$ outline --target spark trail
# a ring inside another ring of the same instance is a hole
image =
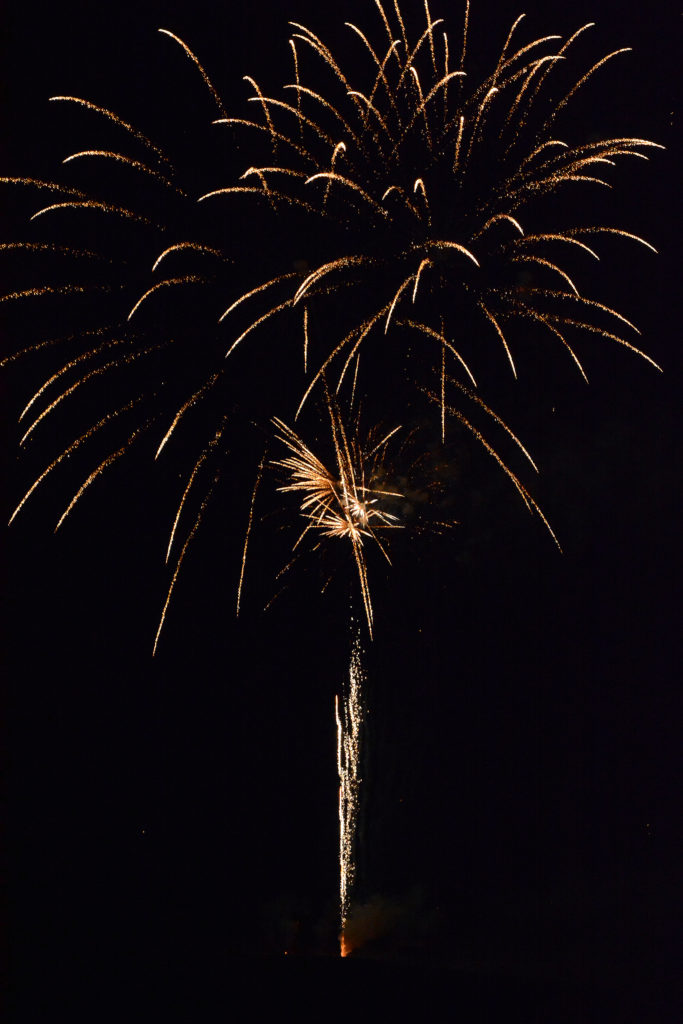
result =
[[[362,653],[360,627],[352,625],[353,636],[348,679],[341,696],[335,696],[335,713],[337,729],[337,761],[339,780],[339,818],[340,922],[340,951],[342,958],[351,952],[346,933],[352,891],[356,876],[357,832],[361,778],[360,771],[360,759],[364,705],[362,689],[365,678],[361,658]]]

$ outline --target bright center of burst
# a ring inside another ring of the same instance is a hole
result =
[[[353,500],[349,504],[349,510],[354,522],[361,526],[366,526],[368,522],[368,509],[366,503]]]

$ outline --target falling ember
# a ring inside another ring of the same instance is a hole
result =
[[[345,935],[350,905],[350,900],[356,873],[356,835],[359,804],[361,732],[363,720],[363,708],[362,687],[364,676],[361,660],[360,628],[356,626],[351,652],[348,682],[344,688],[340,702],[339,696],[335,696],[335,713],[337,729],[337,758],[339,781],[339,828],[340,904],[340,954],[343,958],[352,952]]]

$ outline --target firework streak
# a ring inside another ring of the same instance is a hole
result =
[[[361,732],[363,721],[363,706],[362,687],[364,676],[361,660],[360,630],[356,629],[353,641],[350,661],[348,682],[345,686],[340,705],[339,697],[335,696],[335,713],[337,729],[337,760],[340,785],[339,790],[339,854],[340,876],[340,915],[341,921],[340,950],[343,958],[351,951],[347,942],[346,929],[356,871],[356,845],[359,804]]]

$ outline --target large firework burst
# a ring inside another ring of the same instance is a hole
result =
[[[562,190],[610,187],[605,176],[621,158],[643,158],[656,144],[635,136],[585,140],[561,136],[561,120],[580,88],[622,49],[608,54],[573,77],[557,102],[547,92],[592,26],[583,25],[566,40],[551,35],[518,43],[522,17],[514,23],[483,78],[471,77],[468,56],[468,3],[463,24],[451,36],[425,0],[420,17],[405,18],[399,5],[377,2],[374,31],[348,23],[348,45],[339,56],[312,29],[292,22],[293,79],[275,96],[249,76],[249,109],[233,117],[189,45],[165,28],[161,34],[193,61],[216,107],[215,129],[249,145],[247,161],[234,149],[224,166],[204,167],[205,189],[196,190],[197,169],[172,160],[159,144],[109,108],[78,96],[52,96],[55,107],[72,111],[76,125],[98,125],[95,144],[79,145],[63,159],[69,182],[6,176],[5,184],[47,196],[32,213],[30,238],[3,243],[6,254],[29,254],[40,277],[2,297],[2,302],[52,302],[74,325],[65,338],[46,337],[32,351],[48,362],[44,378],[23,409],[25,447],[71,406],[67,440],[29,486],[13,517],[53,471],[69,462],[84,466],[84,479],[57,521],[58,528],[92,483],[133,446],[150,436],[156,457],[177,442],[178,426],[186,426],[185,474],[172,522],[167,558],[177,553],[164,613],[186,551],[204,515],[233,424],[240,424],[242,449],[253,445],[255,462],[271,417],[297,418],[316,389],[367,394],[375,419],[394,418],[396,404],[424,402],[437,415],[443,440],[448,422],[457,423],[489,451],[532,510],[538,507],[465,408],[512,433],[477,394],[478,367],[489,365],[487,339],[498,344],[515,375],[514,322],[547,332],[563,346],[584,376],[573,336],[603,336],[653,361],[628,339],[636,329],[622,314],[579,290],[579,277],[559,254],[596,259],[593,236],[614,235],[653,248],[626,227],[601,224],[557,224],[546,202]],[[345,457],[337,466],[342,498],[314,506],[320,527],[336,518],[352,546],[370,622],[368,580],[358,558],[365,530],[389,526],[368,513],[365,524],[352,514],[350,472],[359,466]],[[276,425],[301,473],[289,486],[304,489],[308,433]],[[247,210],[253,223],[249,238],[231,228]],[[253,421],[263,428],[251,443],[243,429]],[[346,437],[343,418],[336,417],[336,437]]]

